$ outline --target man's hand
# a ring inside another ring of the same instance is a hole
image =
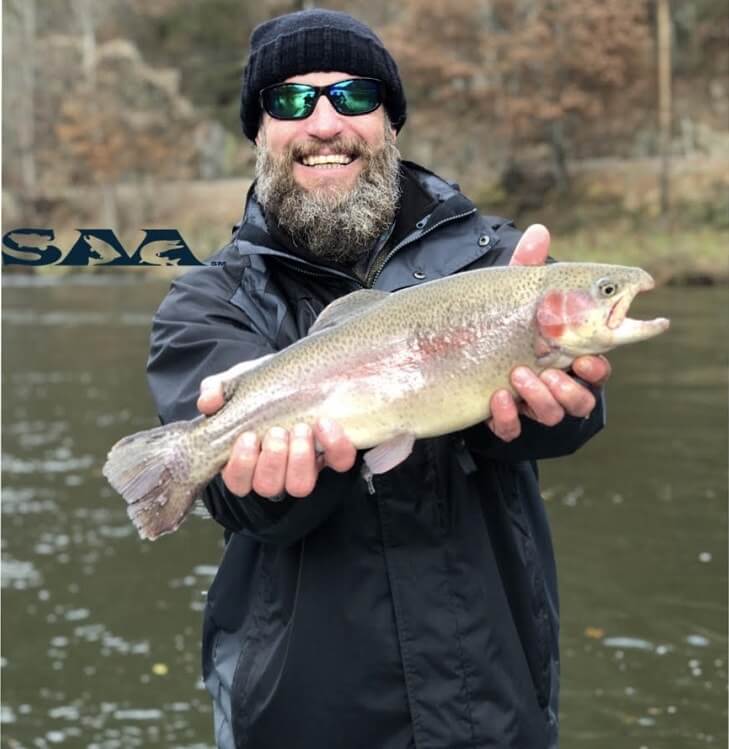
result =
[[[525,366],[515,367],[511,375],[511,384],[520,397],[518,405],[509,390],[502,389],[493,394],[491,401],[491,416],[486,423],[500,439],[508,442],[518,437],[521,432],[520,414],[524,414],[536,421],[553,427],[567,415],[585,417],[589,415],[596,405],[594,396],[589,390],[566,372],[556,369],[548,369],[538,375]],[[547,258],[550,242],[549,232],[544,226],[536,224],[527,228],[514,251],[510,265],[543,265]],[[604,384],[610,376],[611,368],[607,358],[600,356],[582,356],[573,361],[571,372],[586,382],[596,386]]]
[[[356,449],[337,423],[328,419],[320,419],[313,429],[305,423],[296,424],[291,432],[279,427],[273,427],[263,438],[261,445],[255,432],[244,432],[234,443],[230,458],[221,473],[225,485],[233,493],[239,496],[247,495],[251,490],[266,498],[273,498],[285,491],[295,497],[305,497],[313,491],[320,470],[327,466],[338,472],[348,471],[356,460]],[[203,381],[197,407],[205,415],[213,415],[223,404],[222,383],[234,369],[208,378]],[[318,457],[315,448],[315,440],[324,452]]]

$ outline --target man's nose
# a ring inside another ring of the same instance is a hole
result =
[[[329,139],[339,134],[343,128],[342,116],[338,114],[326,96],[321,96],[318,101],[313,112],[306,120],[307,130],[307,134],[320,139]]]

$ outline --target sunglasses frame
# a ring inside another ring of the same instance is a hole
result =
[[[337,113],[343,116],[361,116],[375,111],[385,103],[385,85],[380,79],[368,77],[360,77],[358,78],[348,78],[323,86],[316,86],[304,83],[289,82],[273,84],[260,90],[259,95],[259,102],[261,109],[274,119],[285,121],[298,121],[305,120],[313,114],[317,104],[322,95],[326,97]],[[315,94],[310,112],[303,117],[282,117],[271,113],[264,104],[264,93],[285,86],[304,86],[314,91]],[[377,104],[371,109],[364,112],[354,113],[346,113],[339,110],[331,94],[331,88],[354,81],[369,81],[377,84],[379,97]]]

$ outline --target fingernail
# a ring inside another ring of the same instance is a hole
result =
[[[518,384],[522,385],[527,383],[529,378],[529,371],[525,368],[521,367],[517,367],[512,374],[512,380]]]
[[[309,425],[302,423],[295,425],[293,432],[294,436],[298,438],[309,439],[311,432]]]
[[[558,385],[560,381],[560,377],[555,371],[551,370],[547,370],[541,374],[543,380],[550,385],[554,386]]]
[[[580,360],[579,365],[580,372],[584,375],[588,375],[592,373],[593,369],[593,365],[592,361],[588,358],[583,358],[585,359]]]
[[[249,432],[244,432],[241,438],[242,444],[245,448],[249,449],[254,448],[257,444],[257,436],[255,432]]]
[[[508,406],[510,403],[512,397],[510,393],[504,390],[501,390],[496,392],[494,396],[497,400],[498,404],[502,406]]]
[[[339,428],[336,422],[331,419],[327,418],[323,418],[319,420],[320,428],[328,435],[332,437],[338,434]]]
[[[269,438],[273,441],[286,443],[288,436],[288,432],[281,427],[272,427],[269,431]]]

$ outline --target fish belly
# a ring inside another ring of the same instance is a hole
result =
[[[519,319],[494,311],[488,318],[451,309],[448,314],[433,317],[433,308],[423,304],[405,310],[406,322],[394,334],[389,324],[396,315],[371,316],[331,332],[302,340],[247,375],[237,394],[211,422],[220,419],[205,437],[224,452],[240,432],[251,429],[261,437],[274,425],[289,429],[299,422],[313,424],[318,418],[330,418],[340,423],[349,439],[360,449],[372,447],[405,432],[420,437],[436,436],[471,426],[488,417],[490,396],[500,387],[509,387],[509,370],[520,363],[533,365],[527,312]],[[441,322],[447,317],[450,328]]]

